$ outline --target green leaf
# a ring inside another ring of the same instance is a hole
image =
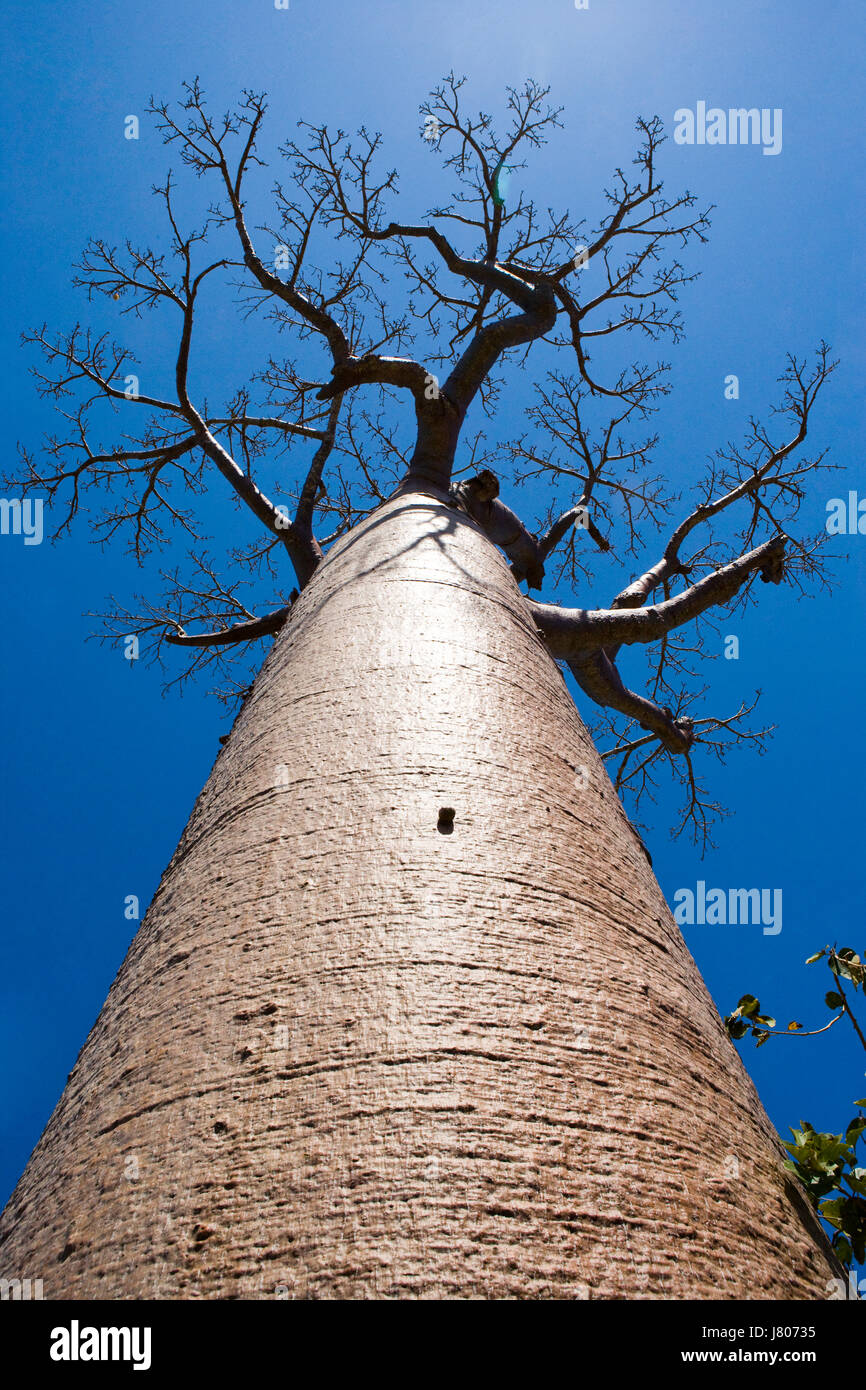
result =
[[[760,1007],[759,1000],[751,995],[748,994],[741,997],[738,1004],[736,1012],[740,1014],[744,1017],[751,1017],[757,1014]]]
[[[841,1263],[847,1266],[851,1264],[853,1257],[853,1253],[849,1239],[840,1233],[833,1237],[833,1247],[835,1252]]]
[[[862,1098],[855,1101],[854,1104],[860,1107],[866,1107],[866,1098]]]
[[[758,1014],[754,1016],[754,1021],[769,1028],[774,1028],[776,1025],[776,1019],[771,1016]]]
[[[838,977],[840,976],[854,983],[858,983],[860,978],[860,973],[859,968],[851,963],[846,958],[839,957],[830,960],[829,965],[833,973]]]
[[[816,962],[825,956],[827,952],[827,948],[824,949],[806,959],[805,964],[810,965]]]
[[[844,1001],[841,995],[837,992],[833,991],[828,991],[825,996],[825,1002],[828,1008],[832,1010],[836,1009],[842,1006]]]
[[[770,1039],[772,1033],[765,1031],[753,1030],[756,1041],[756,1047],[760,1047]]]
[[[844,1199],[834,1199],[823,1202],[820,1209],[822,1217],[831,1224],[839,1228],[842,1220],[841,1211]]]

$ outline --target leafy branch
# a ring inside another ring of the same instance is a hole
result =
[[[784,1166],[800,1180],[814,1209],[834,1229],[831,1242],[838,1257],[845,1265],[866,1263],[866,1168],[858,1163],[857,1145],[866,1130],[866,1115],[855,1115],[843,1133],[819,1132],[808,1121],[801,1121],[800,1129],[791,1129],[793,1142],[782,1142],[790,1155]],[[862,988],[866,994],[866,963],[850,947],[827,946],[807,959],[808,966],[825,958],[836,987],[825,994],[825,1003],[835,1016],[824,1026],[806,1030],[800,1022],[790,1021],[785,1029],[778,1028],[774,1016],[760,1013],[760,1001],[750,993],[742,996],[735,1010],[723,1020],[728,1035],[736,1042],[751,1033],[759,1048],[772,1037],[813,1037],[825,1032],[847,1015],[861,1045],[866,1051],[866,1040],[853,1010],[842,980],[846,980],[855,992]],[[866,1097],[853,1102],[859,1109],[866,1109]]]

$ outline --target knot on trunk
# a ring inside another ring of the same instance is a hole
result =
[[[500,481],[491,470],[485,469],[473,477],[456,484],[450,490],[453,503],[475,520],[490,540],[502,550],[512,562],[512,571],[518,583],[525,578],[530,588],[540,589],[544,578],[544,568],[538,538],[531,534],[513,511],[498,499]]]
[[[661,730],[650,730],[659,734],[660,742],[669,752],[681,755],[687,753],[693,744],[695,735],[693,721],[686,717],[676,719],[669,708],[665,708],[664,713],[669,721],[667,729]]]
[[[778,537],[771,543],[766,557],[760,569],[760,575],[763,582],[781,583],[784,576],[786,536],[782,535]]]

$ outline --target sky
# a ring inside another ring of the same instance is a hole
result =
[[[688,186],[715,208],[709,243],[687,255],[700,276],[681,296],[687,338],[671,351],[673,391],[657,417],[657,464],[685,486],[715,448],[742,437],[751,413],[767,419],[787,351],[805,355],[824,337],[842,364],[820,398],[810,433],[840,472],[818,476],[805,506],[805,521],[820,528],[831,497],[866,496],[860,402],[863,377],[863,20],[857,0],[731,0],[723,6],[680,0],[592,0],[580,10],[569,0],[351,4],[344,0],[184,0],[184,4],[39,6],[12,0],[4,6],[3,292],[2,457],[12,467],[19,441],[31,448],[58,426],[27,370],[38,360],[18,343],[20,334],[40,325],[104,324],[133,343],[151,380],[170,369],[171,334],[155,319],[118,324],[71,285],[72,268],[89,236],[157,241],[162,231],[151,189],[172,162],[144,111],[150,97],[174,100],[196,74],[220,111],[249,86],[271,97],[264,144],[272,156],[300,119],[382,130],[388,159],[403,172],[401,215],[418,218],[428,207],[429,151],[420,139],[419,103],[448,70],[467,74],[470,105],[500,113],[506,89],[532,77],[549,86],[565,123],[521,177],[551,205],[593,218],[613,169],[634,156],[636,117],[659,114],[670,135],[679,109],[751,107],[784,113],[778,154],[753,145],[664,144],[661,161],[668,189]],[[145,583],[123,545],[101,551],[83,522],[55,546],[0,534],[5,668],[3,774],[4,923],[0,948],[0,1202],[8,1195],[39,1137],[134,934],[123,904],[134,893],[145,912],[231,720],[203,684],[164,695],[159,671],[87,638],[109,594],[126,600]],[[758,926],[686,925],[685,938],[723,1015],[748,991],[783,1022],[824,1023],[826,970],[802,962],[827,942],[864,949],[862,652],[866,535],[837,538],[833,592],[799,600],[789,587],[766,586],[759,607],[736,622],[740,658],[714,666],[713,708],[732,707],[762,689],[761,713],[778,728],[763,758],[744,751],[713,771],[713,792],[735,813],[720,825],[708,857],[669,833],[677,803],[666,793],[644,818],[655,870],[669,903],[682,887],[756,887],[782,891],[782,930],[768,935]],[[863,1056],[841,1025],[821,1037],[739,1046],[771,1119],[782,1132],[804,1118],[820,1129],[843,1129],[865,1089]],[[214,398],[231,388],[240,356],[256,352],[255,332],[222,300],[213,307],[192,376]],[[205,500],[206,521],[223,540],[247,525],[219,494]],[[504,438],[526,428],[521,390],[503,393],[496,433]],[[569,596],[582,607],[610,600],[610,586]],[[272,169],[255,185],[265,222]],[[128,115],[141,119],[139,140],[123,138]],[[725,377],[738,376],[739,399],[725,399]]]

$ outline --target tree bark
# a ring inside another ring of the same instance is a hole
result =
[[[0,1274],[43,1279],[46,1298],[422,1297],[821,1298],[840,1270],[814,1216],[782,1168],[783,1153],[572,701],[502,556],[445,495],[403,491],[335,545],[290,612],[212,773],[47,1127],[0,1221]]]

